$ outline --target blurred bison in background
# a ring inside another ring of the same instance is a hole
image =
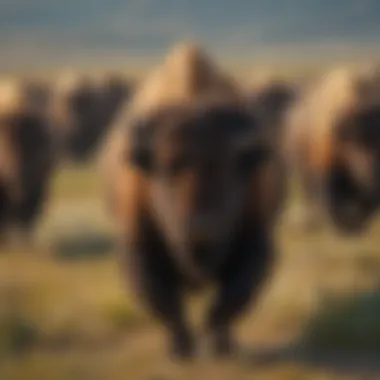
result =
[[[301,99],[289,115],[286,145],[291,164],[300,178],[309,213],[305,223],[309,226],[320,226],[326,210],[335,226],[345,233],[358,233],[364,230],[378,206],[380,193],[380,75],[374,68],[370,68],[353,70],[339,69],[328,74]]]
[[[255,85],[253,90],[248,93],[248,101],[252,112],[260,118],[265,130],[265,135],[268,141],[273,147],[273,153],[275,154],[276,166],[280,172],[277,174],[283,178],[277,183],[281,197],[278,198],[278,205],[277,207],[278,213],[284,209],[287,199],[289,174],[285,159],[283,146],[284,142],[284,136],[286,125],[286,116],[292,106],[297,100],[301,93],[301,87],[293,83],[280,79],[274,77],[266,78]]]
[[[64,147],[66,157],[75,161],[84,161],[92,157],[99,145],[112,120],[123,103],[127,101],[132,90],[132,84],[115,74],[110,74],[97,80],[83,75],[70,73],[69,75],[64,75],[55,86],[53,106],[58,125],[60,125],[60,132]]]
[[[205,331],[211,339],[214,352],[221,355],[229,354],[234,347],[233,330],[234,322],[246,309],[250,301],[258,296],[273,263],[273,225],[278,195],[277,179],[278,169],[272,163],[271,147],[263,137],[260,121],[251,113],[241,88],[226,75],[220,72],[203,52],[195,46],[184,44],[175,48],[160,67],[150,75],[137,91],[126,113],[120,115],[107,143],[102,162],[108,203],[119,232],[120,252],[123,271],[127,270],[140,298],[167,328],[172,353],[182,358],[192,356],[196,348],[194,337],[189,329],[182,303],[186,289],[200,289],[210,281],[217,285],[217,293],[205,322]]]
[[[281,134],[285,119],[286,112],[292,104],[296,101],[298,93],[296,86],[284,81],[274,79],[262,85],[255,90],[252,101],[256,107],[256,112],[260,113],[264,119],[265,123],[276,135]]]
[[[280,143],[285,122],[286,114],[288,110],[296,100],[301,89],[295,84],[276,78],[269,78],[255,86],[249,96],[249,100],[252,106],[258,114],[262,117],[265,124],[268,129],[269,137],[277,143]]]
[[[46,89],[32,83],[11,81],[0,84],[0,227],[1,238],[5,238],[6,229],[14,224],[24,232],[24,237],[29,239],[38,215],[42,212],[44,203],[48,195],[49,181],[55,164],[55,141],[53,134],[47,99]]]
[[[48,110],[51,105],[52,95],[52,87],[50,82],[39,80],[25,79],[19,84],[23,86],[24,90],[27,94],[29,101],[32,102],[37,107],[42,110]]]
[[[101,113],[103,118],[103,122],[107,124],[111,121],[115,114],[120,108],[120,107],[125,101],[129,99],[132,93],[134,84],[130,81],[125,80],[121,76],[114,73],[112,73],[102,77],[98,82],[99,93],[101,108]]]

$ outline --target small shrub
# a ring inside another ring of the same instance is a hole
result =
[[[8,312],[10,313],[4,313],[0,318],[0,347],[3,352],[20,353],[31,348],[32,346],[36,344],[39,338],[39,332],[36,325],[26,317],[20,314]]]
[[[380,291],[340,299],[332,298],[325,300],[319,313],[310,320],[306,330],[306,344],[312,348],[321,349],[336,349],[345,351],[364,352],[375,352],[380,353]]]
[[[71,234],[67,233],[54,241],[52,248],[58,258],[74,260],[77,259],[84,259],[102,257],[107,255],[114,249],[114,243],[111,238],[95,231],[80,231],[71,231]]]

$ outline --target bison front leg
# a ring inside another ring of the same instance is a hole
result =
[[[15,220],[18,225],[19,230],[22,236],[22,240],[25,247],[29,247],[33,245],[37,219],[42,214],[45,204],[47,192],[47,187],[43,183],[29,190],[20,203],[16,206],[14,214]]]
[[[10,200],[6,190],[5,187],[0,184],[0,248],[4,248],[8,242],[8,236],[7,231],[8,233],[9,212],[9,208]]]
[[[183,305],[183,297],[181,283],[181,279],[177,272],[175,267],[167,253],[163,250],[158,242],[152,241],[147,237],[142,242],[133,246],[128,245],[124,247],[122,268],[127,270],[127,276],[138,301],[146,308],[162,323],[165,328],[168,335],[170,353],[174,359],[186,359],[192,357],[194,353],[195,346],[193,338],[189,330],[185,316]],[[129,252],[125,252],[126,248]]]
[[[264,281],[267,276],[272,263],[272,248],[268,236],[263,230],[250,236],[243,237],[233,248],[233,251],[218,279],[219,290],[215,302],[210,311],[207,322],[207,329],[211,336],[212,348],[215,354],[219,356],[223,356],[231,354],[235,346],[232,332],[233,324],[238,317],[242,315],[252,301],[257,298]]]

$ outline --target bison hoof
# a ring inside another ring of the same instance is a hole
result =
[[[216,357],[223,358],[231,356],[235,353],[236,349],[236,345],[232,338],[230,334],[226,333],[219,333],[214,336],[212,350],[213,348],[213,352]]]
[[[195,343],[194,339],[187,332],[186,334],[181,334],[174,337],[171,343],[170,353],[173,360],[188,360],[192,359],[195,355]]]

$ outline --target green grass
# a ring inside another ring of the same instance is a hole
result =
[[[2,306],[0,316],[0,339],[4,345],[3,349],[11,352],[28,344],[35,345],[67,345],[72,346],[84,344],[91,341],[98,342],[106,341],[128,330],[133,331],[144,323],[143,317],[140,317],[139,311],[130,304],[119,280],[118,271],[114,263],[110,260],[93,260],[89,262],[62,262],[55,259],[26,257],[22,254],[3,257],[0,261],[2,266],[0,276],[2,283],[0,289],[0,302]],[[16,272],[21,262],[26,266]],[[13,276],[9,276],[5,273],[14,271]]]
[[[112,229],[102,207],[100,183],[93,167],[66,168],[56,174],[52,188],[52,196],[39,230],[39,242],[44,243],[43,254],[12,250],[0,254],[0,380],[119,379],[237,379],[339,379],[342,374],[338,369],[321,366],[306,366],[296,359],[292,362],[280,361],[260,366],[245,366],[234,362],[226,363],[201,362],[185,368],[175,366],[167,360],[163,337],[155,322],[135,304],[113,258],[114,247]],[[380,304],[378,295],[370,295],[377,286],[380,268],[379,235],[380,225],[378,220],[363,238],[346,239],[337,236],[330,230],[307,235],[288,225],[285,219],[278,229],[279,259],[273,278],[264,290],[256,309],[243,320],[238,331],[243,344],[258,349],[301,343],[307,338],[309,346],[333,349],[332,358],[348,345],[374,351],[378,350],[379,329],[376,323],[379,319]],[[333,303],[323,304],[324,294],[335,294]],[[370,294],[353,300],[352,294]],[[359,375],[352,374],[352,379],[362,379]],[[195,298],[191,305],[199,308]],[[291,193],[297,197],[297,189]]]

